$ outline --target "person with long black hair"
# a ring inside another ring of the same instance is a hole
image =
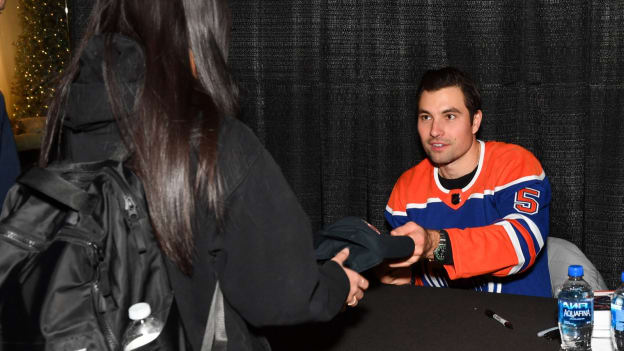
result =
[[[276,163],[249,129],[232,117],[237,114],[237,89],[228,69],[227,58],[231,19],[226,0],[96,0],[85,35],[70,64],[62,75],[50,108],[39,161],[41,167],[56,161],[86,162],[107,159],[123,159],[143,182],[157,239],[167,260],[169,274],[185,331],[193,349],[199,350],[217,277],[224,295],[229,350],[256,350],[270,348],[260,329],[265,326],[289,325],[310,321],[326,321],[336,315],[344,305],[355,306],[362,297],[369,281],[342,265],[348,255],[346,249],[321,266],[315,261],[310,223]]]

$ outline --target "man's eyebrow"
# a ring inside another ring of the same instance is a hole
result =
[[[462,112],[458,109],[454,107],[450,107],[452,108],[448,108],[442,111],[442,115],[443,114],[451,112],[458,113]],[[424,109],[420,109],[419,107],[418,114],[426,113],[424,114],[431,114],[430,112]]]
[[[432,114],[429,111],[422,109],[419,108],[418,110],[418,114]]]
[[[457,113],[462,112],[460,110],[454,107],[450,107],[452,108],[444,109],[446,110],[442,111],[443,114],[451,112],[453,112]]]

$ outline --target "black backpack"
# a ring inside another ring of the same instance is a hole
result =
[[[184,350],[187,346],[175,306],[173,292],[169,282],[164,257],[153,234],[142,185],[138,177],[120,162],[104,161],[95,163],[54,164],[46,168],[32,168],[18,179],[18,183],[8,193],[0,217],[0,306],[2,314],[0,334],[2,350],[119,350],[122,336],[129,322],[127,312],[130,305],[139,302],[149,302],[153,315],[165,322],[165,329],[159,338],[163,350]],[[217,326],[217,341],[225,335]],[[207,335],[212,341],[215,335]]]

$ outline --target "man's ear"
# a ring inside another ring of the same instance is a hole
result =
[[[474,115],[473,117],[472,124],[472,133],[473,135],[477,133],[480,127],[480,126],[482,119],[482,110],[477,110]]]

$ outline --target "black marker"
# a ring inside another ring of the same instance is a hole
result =
[[[508,321],[498,315],[491,310],[487,309],[485,311],[485,315],[491,318],[492,318],[502,324],[506,327],[510,329],[513,329],[513,325]]]

